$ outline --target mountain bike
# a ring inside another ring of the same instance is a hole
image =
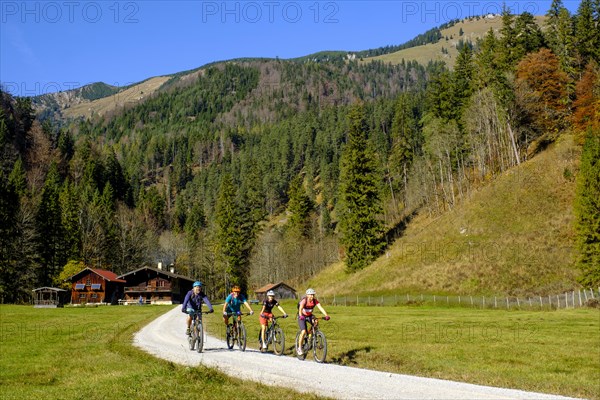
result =
[[[277,317],[273,316],[265,331],[265,340],[268,348],[268,344],[273,344],[274,353],[277,355],[282,355],[284,351],[285,347],[285,336],[282,328],[278,325],[277,320],[279,318],[285,318],[288,316]],[[258,338],[259,345],[262,352],[262,337],[261,332],[259,329]]]
[[[312,348],[315,361],[322,363],[324,362],[327,354],[327,343],[325,335],[318,327],[320,318],[312,316],[312,324],[308,321],[307,321],[311,326],[309,329],[307,325],[307,332],[304,337],[302,344],[303,355],[297,354],[298,346],[298,341],[302,330],[298,330],[295,342],[295,349],[297,357],[301,360],[305,359],[308,353]]]
[[[237,343],[240,350],[245,352],[246,346],[246,329],[241,318],[242,315],[250,315],[250,313],[243,313],[240,312],[236,313],[227,313],[227,316],[233,316],[231,322],[227,325],[226,330],[226,339],[227,345],[229,349],[233,349],[235,343]]]
[[[200,353],[203,349],[204,339],[204,335],[202,318],[202,314],[207,314],[211,311],[204,312],[196,311],[192,315],[192,323],[190,329],[190,335],[188,336],[188,340],[190,351],[195,349]]]

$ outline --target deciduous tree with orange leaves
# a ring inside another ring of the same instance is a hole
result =
[[[572,119],[575,128],[578,132],[582,133],[589,129],[600,131],[600,66],[594,62],[590,62],[587,67],[581,79],[577,84],[576,89],[576,99],[573,105],[574,110]]]
[[[560,68],[559,59],[551,50],[544,48],[537,52],[528,54],[517,66],[516,77],[516,98],[519,108],[527,115],[534,133],[534,145],[554,140],[565,127],[567,122],[567,116],[569,112],[569,101],[567,89],[568,77]]]

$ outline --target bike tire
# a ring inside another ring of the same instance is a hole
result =
[[[303,353],[304,354],[300,355],[297,353],[298,347],[298,342],[301,332],[302,331],[298,331],[295,339],[295,343],[294,350],[296,355],[298,359],[303,360],[305,360],[307,351],[303,351]],[[306,334],[303,340],[302,347],[302,348],[306,349],[307,336]]]
[[[315,361],[321,363],[325,362],[327,354],[327,343],[326,338],[324,332],[318,331],[313,339],[313,353]]]
[[[194,336],[194,332],[192,330],[192,332],[188,337],[189,348],[193,351],[195,348],[195,346],[196,340]]]
[[[199,323],[196,330],[197,334],[196,343],[196,349],[198,353],[201,353],[203,350],[204,339],[203,330],[203,324]]]
[[[272,333],[272,341],[273,345],[274,353],[279,356],[283,354],[285,349],[285,336],[283,330],[277,326]]]
[[[234,342],[232,334],[233,325],[228,325],[226,329],[226,341],[228,349],[233,349],[234,345]]]
[[[245,351],[246,347],[246,330],[244,325],[241,321],[238,325],[238,345],[241,351]]]

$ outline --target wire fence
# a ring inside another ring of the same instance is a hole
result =
[[[591,289],[581,289],[554,295],[521,297],[505,296],[446,296],[418,294],[404,294],[381,296],[319,296],[319,301],[325,305],[348,306],[390,306],[413,305],[430,305],[454,307],[463,307],[499,309],[556,309],[577,308],[589,306],[597,306],[600,302],[600,286],[597,290]]]

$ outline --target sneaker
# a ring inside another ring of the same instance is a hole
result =
[[[262,349],[265,349],[266,351],[267,347],[266,343],[263,343],[262,345]]]
[[[304,355],[303,354],[303,352],[301,348],[298,348],[297,350],[297,354],[300,356]]]
[[[189,328],[186,329],[186,334],[187,336],[191,336],[191,329]]]

